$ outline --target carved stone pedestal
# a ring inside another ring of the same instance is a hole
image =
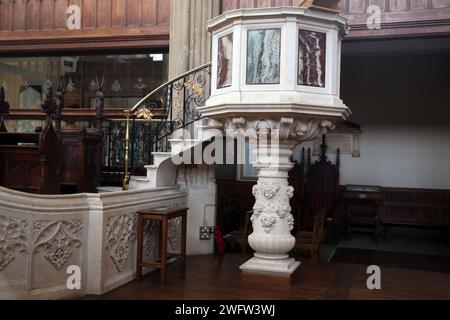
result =
[[[252,151],[255,155],[256,161],[254,165],[258,171],[258,182],[253,188],[253,194],[255,198],[255,203],[251,219],[253,226],[253,233],[248,237],[249,244],[255,252],[254,257],[239,268],[247,277],[252,272],[260,278],[265,275],[271,278],[275,277],[290,278],[301,264],[288,256],[295,245],[295,238],[291,233],[294,226],[294,218],[291,212],[290,200],[293,196],[294,188],[288,184],[288,173],[293,167],[291,159],[294,148],[299,143],[316,137],[326,132],[328,128],[333,127],[332,122],[324,120],[305,120],[288,117],[281,118],[259,121],[240,118],[229,121],[227,125],[227,134],[234,134],[240,130],[245,130],[247,136],[250,136]],[[236,138],[240,139],[238,133]]]
[[[266,146],[259,144],[253,150],[257,159],[255,166],[258,170],[258,182],[252,190],[256,200],[254,207],[254,212],[251,218],[254,232],[248,237],[249,244],[255,251],[254,257],[240,267],[241,271],[283,276],[291,276],[301,263],[289,257],[288,253],[295,247],[295,239],[291,234],[294,224],[294,218],[291,213],[290,199],[292,198],[294,190],[288,183],[288,173],[293,165],[290,160],[295,143]]]

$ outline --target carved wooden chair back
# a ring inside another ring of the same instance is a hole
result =
[[[320,157],[314,164],[308,166],[307,169],[306,190],[308,203],[312,214],[318,213],[325,208],[328,216],[332,217],[334,213],[334,209],[338,194],[339,186],[340,149],[337,152],[337,159],[335,164],[331,163],[326,155],[327,147],[325,137],[324,135],[323,138]]]
[[[326,209],[322,209],[316,216],[314,220],[314,226],[312,236],[312,243],[315,244],[319,245],[323,237],[324,230],[324,226],[326,214]]]

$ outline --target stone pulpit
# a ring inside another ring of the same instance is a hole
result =
[[[295,239],[291,233],[294,223],[289,202],[294,190],[288,183],[288,173],[293,166],[291,159],[294,148],[300,143],[314,139],[334,128],[335,123],[346,119],[350,114],[350,110],[339,97],[340,87],[341,41],[348,31],[346,20],[333,8],[323,8],[313,5],[308,7],[295,7],[242,9],[226,12],[210,21],[209,27],[213,40],[212,85],[210,98],[204,107],[199,110],[203,115],[223,124],[224,131],[237,139],[249,137],[256,160],[254,164],[258,171],[258,182],[252,191],[255,198],[254,212],[251,219],[254,231],[249,237],[249,244],[255,251],[254,257],[240,267],[243,273],[261,276],[290,278],[301,263],[288,256],[295,244]]]

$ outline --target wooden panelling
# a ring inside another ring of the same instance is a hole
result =
[[[126,0],[112,0],[112,26],[118,27],[127,25],[126,24]]]
[[[0,30],[12,30],[12,20],[13,6],[12,2],[6,2],[1,6],[0,13]]]
[[[410,1],[404,0],[389,0],[389,11],[404,11],[408,10],[409,3],[408,2]]]
[[[26,12],[24,13],[26,18],[25,23],[25,28],[27,31],[30,30],[39,30],[39,20],[40,16],[39,9],[39,1],[27,1],[26,4],[25,8]]]
[[[140,0],[127,0],[127,7],[126,14],[127,12],[127,17],[126,21],[128,26],[138,26],[140,25],[142,20],[141,18],[142,6],[141,8],[142,1]]]
[[[54,10],[53,8],[54,15],[54,19],[53,24],[55,29],[62,29],[66,28],[67,13],[66,12],[69,4],[69,0],[61,0],[59,1],[55,1],[54,4]]]
[[[14,23],[13,24],[13,31],[23,31],[25,30],[26,22],[26,16],[24,13],[26,10],[26,2],[22,1],[17,1],[13,3],[13,15],[12,13]],[[4,29],[0,27],[0,30],[4,30]],[[0,4],[1,7],[4,4]],[[1,11],[4,9],[0,10]]]
[[[245,8],[266,7],[271,7],[294,6],[298,6],[303,0],[222,0],[222,12],[227,11],[239,8]]]
[[[55,1],[53,0],[41,0],[41,2],[39,8],[39,28],[37,29],[44,30],[52,30],[54,27],[54,7]]]
[[[0,0],[0,53],[28,50],[66,50],[73,48],[90,48],[94,49],[120,47],[127,47],[132,43],[131,47],[168,47],[169,37],[170,1],[164,0]],[[70,5],[78,5],[81,10],[81,30],[68,30],[66,24],[68,16],[67,9]],[[114,41],[109,41],[109,44],[103,40],[114,37]],[[102,44],[97,43],[98,37],[102,37]],[[126,38],[125,43],[119,43],[121,38]],[[106,28],[114,27],[113,31]]]
[[[143,1],[142,4],[142,25],[146,26],[151,25],[155,25],[157,22],[157,9],[158,1],[156,0],[149,0],[147,1]]]
[[[450,191],[438,190],[408,189],[394,188],[383,188],[384,196],[382,218],[384,222],[442,227],[446,227],[450,226],[450,218],[448,214],[450,210]]]
[[[429,3],[431,3],[427,0],[410,0],[410,9],[412,10],[425,9],[429,8]]]
[[[379,7],[382,13],[386,11],[386,5],[387,1],[385,0],[368,0],[367,3],[368,7],[372,5],[375,5]],[[365,9],[366,11],[368,10],[366,9]]]
[[[445,8],[450,6],[450,0],[432,0],[432,7],[435,8]]]
[[[81,11],[82,15],[82,28],[96,28],[97,10],[97,0],[83,0],[81,8],[83,9]]]
[[[157,11],[156,9],[157,17],[157,24],[169,24],[170,20],[170,2],[165,0],[158,0],[157,3]]]
[[[97,27],[100,28],[111,27],[112,20],[111,17],[112,4],[110,0],[97,0]]]
[[[415,36],[429,34],[450,35],[450,0],[341,0],[340,3],[342,14],[347,17],[350,28],[350,32],[347,38],[380,38],[404,36]],[[298,6],[301,0],[222,0],[222,12],[240,8],[265,7],[292,6]],[[379,6],[381,13],[381,28],[377,29],[369,29],[367,26],[368,17],[375,12],[367,9],[372,5]]]
[[[354,14],[354,13],[358,13],[361,14],[365,12],[365,3],[364,1],[356,0],[348,0],[348,9],[346,12]]]

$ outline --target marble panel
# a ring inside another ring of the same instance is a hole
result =
[[[248,33],[247,56],[247,67],[246,65],[247,75],[246,79],[248,85],[267,84],[280,84],[280,62],[281,40],[281,29],[260,29],[258,30],[249,30]]]

